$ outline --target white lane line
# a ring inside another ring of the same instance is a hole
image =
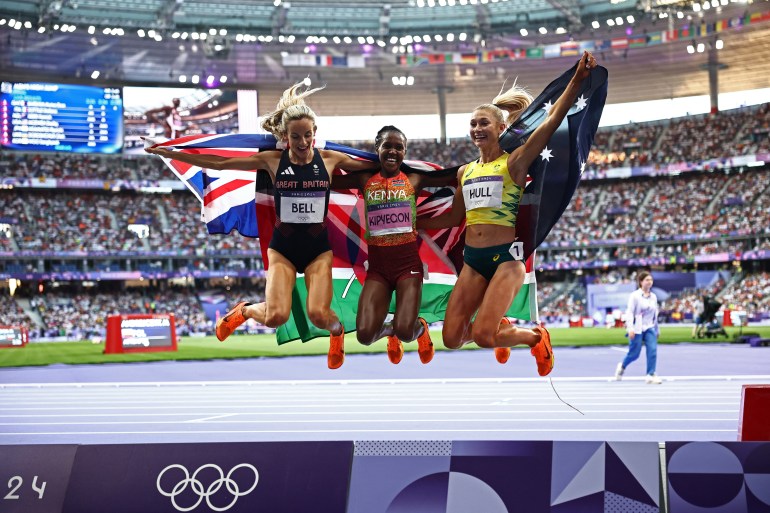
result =
[[[377,407],[388,408],[411,407],[452,407],[456,405],[466,407],[490,407],[531,406],[533,409],[559,400],[552,395],[533,395],[509,400],[501,401],[492,396],[469,398],[424,397],[419,400],[405,397],[401,400],[377,401],[381,395],[375,394],[369,397],[355,398],[341,397],[326,401],[307,399],[303,400],[274,402],[234,401],[202,401],[191,398],[163,401],[137,401],[126,404],[118,400],[105,402],[93,402],[85,399],[79,402],[66,403],[58,402],[23,402],[11,404],[0,404],[0,415],[23,411],[54,411],[86,409],[131,410],[144,407],[157,409],[167,407],[175,412],[182,408],[193,410],[204,410],[221,411],[224,407],[236,412],[241,408],[311,409],[352,407],[369,408],[376,402]],[[605,404],[635,408],[637,403],[661,407],[681,407],[702,405],[703,408],[739,405],[741,401],[740,393],[725,396],[685,397],[657,396],[653,395],[630,398],[622,395],[605,397],[584,397],[561,392],[561,396],[569,401],[586,405]]]
[[[493,398],[498,401],[520,399],[524,396],[536,395],[546,397],[554,395],[552,390],[529,390],[516,393],[511,397],[502,398],[501,393],[511,395],[509,390],[492,391],[487,390],[472,394],[455,394],[445,389],[421,390],[419,394],[409,394],[410,389],[392,389],[386,393],[381,389],[363,393],[350,394],[341,391],[331,395],[316,395],[311,393],[285,394],[278,396],[272,393],[270,397],[234,397],[226,393],[219,396],[200,397],[192,391],[188,395],[172,396],[155,394],[151,396],[138,395],[107,397],[90,397],[86,395],[69,394],[64,398],[58,400],[47,397],[29,396],[11,400],[0,400],[0,405],[31,404],[74,404],[87,401],[93,404],[107,404],[118,399],[122,403],[158,403],[178,401],[186,399],[198,401],[202,403],[241,403],[245,402],[264,403],[310,402],[323,400],[332,401],[342,398],[349,400],[367,401],[374,397],[382,398],[383,401],[400,402],[407,400],[419,402],[435,398],[443,400],[464,400],[484,398]],[[650,389],[648,393],[640,393],[632,394],[619,390],[614,393],[596,393],[572,389],[562,389],[573,395],[587,399],[591,398],[634,397],[669,395],[673,390],[666,391],[659,389]],[[680,393],[676,395],[695,399],[702,398],[712,398],[716,395],[732,397],[739,389],[707,392]],[[402,396],[390,394],[406,394]]]
[[[79,411],[88,410],[108,411],[113,410],[121,411],[126,410],[140,411],[162,409],[189,408],[189,405],[172,404],[166,405],[120,406],[95,406],[73,405],[73,407],[17,408],[7,409],[17,411],[64,411],[75,409]],[[696,403],[687,401],[681,402],[658,401],[644,402],[635,401],[633,406],[660,406],[664,405],[695,406],[734,406],[737,402],[717,402],[709,401]],[[580,406],[618,406],[627,407],[629,402],[595,402],[585,403],[575,402]],[[291,404],[295,408],[332,408],[327,404],[305,404],[301,405]],[[262,409],[274,407],[274,405],[255,405],[244,403],[241,408]],[[533,406],[527,402],[507,403],[506,406]],[[454,406],[478,406],[478,403],[453,403]],[[232,410],[233,404],[220,406]],[[216,406],[207,405],[206,407],[211,408]],[[552,402],[557,403],[555,397]],[[547,407],[552,405],[542,405]],[[350,403],[354,401],[346,401]]]
[[[453,387],[463,390],[471,386],[477,387],[500,384],[534,388],[548,386],[548,381],[541,378],[534,380],[486,379],[473,380],[391,380],[376,382],[362,380],[353,382],[349,381],[261,382],[175,383],[146,383],[125,384],[93,383],[88,386],[74,383],[51,386],[16,385],[0,385],[0,389],[6,390],[8,394],[20,391],[46,393],[67,393],[74,391],[85,393],[130,393],[137,389],[169,393],[192,388],[196,389],[200,394],[217,393],[223,388],[237,390],[243,393],[253,393],[254,388],[262,388],[289,392],[304,388],[327,391],[329,387],[343,386],[357,389],[376,388],[385,385],[407,386],[436,384]],[[662,376],[664,383],[671,383],[680,386],[699,387],[704,386],[715,387],[765,382],[770,382],[769,378],[762,376],[723,376],[716,379],[697,379],[689,377],[685,379],[678,376]],[[554,382],[568,383],[573,386],[592,387],[597,383],[602,384],[608,383],[620,386],[627,383],[643,383],[646,377],[641,373],[637,375],[626,375],[620,383],[610,376],[580,379],[554,378]]]
[[[106,395],[120,393],[136,393],[136,389],[142,389],[147,393],[181,393],[190,388],[202,395],[220,393],[223,388],[244,394],[254,393],[254,389],[268,389],[290,393],[300,389],[318,390],[328,394],[328,388],[342,386],[355,390],[379,388],[384,385],[408,387],[412,388],[416,385],[440,385],[464,390],[499,384],[525,388],[534,388],[549,387],[547,379],[527,380],[485,379],[456,381],[446,380],[391,380],[379,382],[364,381],[286,382],[221,382],[213,384],[209,383],[142,383],[118,385],[106,383],[93,383],[88,386],[76,383],[62,384],[48,387],[29,385],[0,385],[0,389],[5,390],[4,397],[20,393],[32,393],[65,395],[73,392]],[[662,376],[664,384],[674,384],[678,387],[688,388],[737,386],[770,382],[770,377],[760,376],[723,376],[718,379],[696,379],[692,377]],[[561,382],[577,387],[590,388],[600,384],[607,384],[619,387],[629,383],[639,384],[644,382],[645,376],[641,374],[635,375],[627,375],[619,382],[610,376],[581,379],[554,378],[554,382]]]
[[[173,397],[183,397],[191,395],[204,399],[223,398],[262,400],[270,400],[270,397],[263,397],[259,394],[268,394],[292,397],[333,397],[337,395],[356,396],[364,396],[376,393],[383,396],[383,390],[394,390],[415,391],[415,386],[381,385],[376,387],[363,387],[332,389],[321,389],[317,387],[297,388],[285,391],[262,387],[255,387],[245,394],[236,389],[221,389],[214,393],[201,394],[194,388],[176,390],[172,393],[167,390],[156,390],[136,389],[108,394],[94,394],[77,390],[71,390],[61,394],[40,393],[27,391],[12,395],[3,395],[0,401],[17,401],[32,398],[58,398],[89,397],[106,400],[116,397],[160,398]],[[586,386],[560,385],[560,389],[574,391],[578,393],[596,395],[610,395],[620,393],[627,393],[636,395],[661,391],[692,393],[709,392],[731,392],[742,388],[741,384],[722,384],[718,386],[699,386],[687,387],[674,384],[652,386],[639,383],[615,383]],[[547,386],[530,387],[521,385],[468,386],[460,388],[443,385],[430,384],[420,389],[420,394],[411,394],[415,396],[439,390],[444,396],[449,392],[454,396],[476,397],[480,392],[489,395],[494,393],[498,397],[516,396],[521,391],[532,393],[553,393],[551,388]]]
[[[362,384],[343,386],[338,385],[322,386],[317,384],[277,387],[270,385],[233,385],[203,388],[190,385],[183,387],[155,387],[148,385],[139,387],[96,389],[83,389],[78,387],[50,389],[5,389],[1,398],[13,398],[33,396],[58,397],[66,397],[74,394],[96,397],[131,396],[136,394],[178,396],[192,393],[202,397],[218,395],[225,393],[240,396],[253,396],[263,391],[290,395],[305,392],[320,396],[337,393],[359,394],[375,390],[380,391],[384,388],[395,388],[415,390],[415,383],[385,383],[381,384]],[[619,381],[605,379],[599,382],[585,383],[570,382],[560,384],[562,388],[592,391],[596,393],[608,393],[619,390],[639,392],[643,390],[651,390],[671,388],[677,390],[715,390],[738,389],[745,385],[762,383],[755,381],[740,382],[736,381],[715,381],[687,382],[667,381],[661,386],[652,386],[644,384],[644,377]],[[506,390],[510,392],[521,390],[552,390],[548,383],[425,383],[420,385],[427,389],[438,388],[460,394],[469,395],[478,390]]]
[[[474,428],[465,430],[432,428],[420,429],[342,429],[322,430],[312,429],[290,430],[267,430],[263,431],[239,430],[172,431],[168,430],[158,431],[117,431],[45,432],[26,432],[0,433],[0,437],[7,436],[42,436],[93,435],[157,435],[246,434],[299,434],[306,435],[316,433],[349,433],[357,435],[364,433],[477,433],[504,433],[525,432],[529,433],[562,432],[588,432],[593,433],[634,432],[646,432],[662,434],[671,433],[722,432],[737,435],[736,429],[715,429],[711,428],[699,429],[670,429],[662,430],[658,428],[645,429],[641,428],[602,429],[584,428],[551,428],[545,430],[539,428],[506,428],[494,429]],[[303,440],[307,440],[306,436]]]
[[[310,389],[296,389],[289,392],[275,391],[267,389],[255,389],[252,393],[242,394],[232,390],[221,390],[216,394],[198,394],[195,389],[187,389],[185,393],[149,392],[145,390],[135,390],[131,393],[100,394],[96,395],[74,391],[60,395],[53,395],[33,393],[16,394],[12,397],[6,396],[0,398],[0,404],[10,404],[31,401],[44,401],[53,402],[81,400],[85,399],[106,402],[118,398],[122,401],[134,401],[171,400],[180,398],[193,397],[202,401],[211,401],[215,400],[275,402],[305,398],[322,399],[340,396],[361,398],[376,395],[387,399],[388,394],[383,393],[384,387],[365,388],[338,390],[328,390],[324,393]],[[742,388],[739,384],[716,387],[698,387],[686,388],[673,385],[652,387],[646,385],[625,384],[596,388],[562,386],[558,389],[583,396],[604,397],[616,395],[631,396],[656,395],[675,393],[679,395],[698,396],[726,395],[740,392]],[[461,391],[445,386],[422,387],[420,394],[413,394],[414,387],[388,386],[388,393],[411,393],[407,397],[422,398],[425,394],[446,397],[468,398],[482,396],[495,396],[499,401],[503,397],[518,397],[524,394],[554,395],[551,388],[531,388],[515,386],[486,387],[472,388]]]
[[[237,413],[233,413],[229,414],[217,415],[200,419],[194,419],[185,421],[185,422],[190,423],[200,423],[210,421],[216,419],[226,418],[238,415]],[[95,424],[99,424],[99,422],[95,422]]]
[[[342,394],[315,397],[311,395],[301,394],[293,396],[270,398],[225,398],[221,397],[201,398],[193,394],[183,397],[162,397],[122,399],[93,399],[86,397],[70,397],[71,400],[23,399],[16,401],[0,401],[0,408],[21,406],[48,406],[115,405],[118,401],[120,406],[177,404],[184,401],[191,402],[201,406],[222,406],[227,404],[270,405],[332,404],[341,402],[358,403],[369,403],[374,398],[378,399],[378,404],[420,404],[436,402],[445,403],[473,400],[477,403],[481,401],[506,402],[527,402],[555,397],[554,393],[547,391],[531,392],[500,400],[500,395],[495,393],[486,393],[467,396],[456,396],[438,391],[424,391],[418,396],[385,394],[381,391],[373,391],[372,393],[359,395]],[[638,394],[633,400],[659,399],[670,404],[681,404],[704,400],[708,401],[738,399],[739,390],[705,393],[671,394],[665,390],[657,388],[646,394]],[[594,400],[629,400],[629,395],[624,393],[610,394],[601,394],[585,393],[574,390],[563,390],[571,399],[583,401]]]
[[[43,388],[74,387],[81,388],[104,387],[130,387],[145,386],[161,387],[194,386],[255,385],[279,385],[284,386],[301,384],[306,385],[392,384],[461,383],[526,383],[547,382],[546,378],[539,377],[521,378],[501,378],[438,378],[384,379],[335,379],[313,380],[271,380],[239,381],[188,381],[160,382],[105,382],[83,383],[20,383],[0,384],[0,388]],[[663,376],[664,381],[730,381],[763,380],[770,383],[770,374],[760,375],[709,375],[679,376]],[[553,382],[604,382],[615,379],[610,375],[597,377],[552,377]],[[624,377],[624,381],[644,381],[644,376],[638,377]]]
[[[228,415],[278,415],[291,416],[340,415],[357,413],[363,415],[372,415],[380,413],[395,414],[411,414],[416,412],[409,410],[385,410],[379,409],[371,411],[365,411],[356,409],[349,411],[315,412],[311,411],[297,412],[272,411],[261,413],[242,412]],[[660,413],[675,413],[680,414],[703,413],[734,413],[739,412],[739,407],[728,409],[707,410],[703,409],[695,410],[669,409],[640,410],[622,409],[594,410],[581,410],[586,414],[617,413],[635,413],[639,414]],[[564,407],[556,410],[524,410],[518,409],[512,410],[508,409],[502,410],[442,410],[430,411],[422,410],[418,413],[429,414],[490,414],[501,413],[531,414],[564,413]],[[136,413],[118,413],[100,414],[96,413],[76,414],[65,414],[32,414],[0,415],[0,418],[61,418],[121,417],[135,417]],[[212,412],[192,412],[166,413],[148,413],[144,416],[153,417],[174,417],[198,415],[216,415]]]
[[[58,406],[87,404],[92,405],[107,405],[120,403],[126,405],[149,404],[171,404],[183,402],[194,402],[198,405],[251,404],[300,404],[308,402],[329,403],[344,401],[370,402],[375,399],[384,404],[402,404],[406,402],[423,403],[427,402],[476,401],[487,401],[504,404],[511,401],[521,401],[527,398],[546,399],[554,396],[553,391],[529,391],[517,393],[512,397],[501,398],[499,393],[491,393],[487,390],[476,394],[464,395],[454,394],[449,391],[431,391],[423,390],[418,397],[409,394],[408,390],[391,390],[385,393],[382,390],[364,394],[336,394],[332,397],[307,394],[288,395],[273,399],[264,399],[252,397],[237,398],[228,394],[227,398],[221,397],[200,397],[193,393],[183,396],[161,396],[155,395],[151,397],[135,396],[128,397],[96,398],[71,394],[64,398],[57,400],[46,397],[23,397],[12,400],[0,400],[0,409],[21,406]],[[669,390],[655,389],[645,393],[626,393],[622,390],[615,393],[598,394],[569,389],[560,389],[560,394],[579,401],[594,400],[614,400],[623,399],[629,402],[639,400],[658,398],[673,398],[684,401],[713,400],[727,400],[740,399],[741,389],[734,390],[702,391],[690,393],[679,390]]]
[[[646,422],[658,422],[662,423],[671,422],[728,422],[737,423],[738,418],[631,418],[590,418],[569,416],[569,418],[514,418],[510,419],[490,418],[447,418],[433,419],[423,418],[419,419],[411,418],[394,419],[390,418],[374,418],[360,419],[356,418],[314,419],[297,419],[227,420],[208,422],[212,424],[326,424],[343,423],[347,424],[356,423],[385,423],[389,424],[398,423],[429,423],[434,422],[443,423],[447,422],[460,423],[483,423],[488,422],[521,423],[536,422],[545,424],[550,423],[561,423],[614,422],[618,423],[631,422],[635,423]],[[89,422],[32,422],[0,423],[0,426],[44,426],[111,425],[179,425],[179,421],[93,421]],[[201,420],[191,420],[184,423],[197,423]]]

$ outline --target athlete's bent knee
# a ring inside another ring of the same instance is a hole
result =
[[[442,335],[443,343],[446,348],[454,350],[462,348],[462,335],[454,331],[450,332],[447,330],[445,325],[445,327],[442,331]]]
[[[495,338],[497,331],[497,329],[491,330],[482,326],[474,325],[473,332],[473,339],[476,344],[481,347],[487,348],[491,348],[495,347]]]
[[[320,328],[325,329],[328,322],[329,316],[329,310],[322,308],[316,308],[314,309],[309,309],[307,313],[309,319],[313,325]]]
[[[289,312],[279,312],[275,311],[271,312],[269,310],[266,314],[266,318],[265,325],[272,328],[276,328],[284,324],[288,321],[290,315]]]
[[[370,345],[376,341],[375,339],[376,333],[373,329],[362,327],[357,327],[356,335],[358,342],[366,346]]]
[[[409,323],[401,321],[395,323],[393,327],[395,336],[397,336],[400,340],[405,341],[411,341],[415,339],[415,322]]]

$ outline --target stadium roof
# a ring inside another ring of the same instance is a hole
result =
[[[369,0],[348,1],[285,0],[0,0],[0,75],[7,80],[34,80],[90,82],[93,71],[100,71],[93,83],[190,86],[195,75],[201,88],[210,75],[214,86],[254,88],[260,91],[260,111],[272,107],[282,88],[309,75],[314,85],[327,84],[327,90],[313,99],[313,106],[326,115],[405,113],[435,113],[438,108],[435,91],[447,91],[447,112],[464,112],[495,95],[505,80],[516,78],[536,92],[575,61],[575,57],[524,59],[521,55],[553,43],[640,36],[769,11],[769,1],[715,0],[698,4],[668,0],[396,0],[386,3]],[[722,38],[725,47],[716,54],[721,65],[720,92],[770,87],[770,22],[760,22],[701,37],[686,37],[667,44],[614,47],[595,52],[599,61],[610,69],[610,103],[708,94],[707,52],[688,54],[686,48],[694,40],[707,46]],[[398,62],[418,54],[469,54],[498,49],[518,50],[518,57],[437,64],[408,65]],[[393,77],[412,77],[413,87],[394,86]]]
[[[640,11],[635,0],[393,0],[386,2],[371,0],[256,0],[35,0],[31,1],[3,0],[0,4],[2,12],[43,22],[55,21],[79,25],[91,24],[162,30],[193,30],[212,27],[276,35],[369,35],[382,37],[411,34],[415,31],[434,33],[448,30],[461,31],[474,27],[487,31],[502,31],[534,24],[558,24],[570,30],[577,29],[597,18],[606,18]],[[646,1],[651,7],[660,1]]]

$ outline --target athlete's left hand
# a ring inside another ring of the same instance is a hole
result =
[[[579,62],[577,69],[575,73],[575,79],[580,82],[581,82],[590,75],[591,71],[598,65],[596,60],[590,52],[585,51]]]

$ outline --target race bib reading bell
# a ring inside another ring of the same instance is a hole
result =
[[[325,191],[316,191],[298,192],[291,191],[281,193],[281,199],[280,218],[282,222],[291,223],[322,223],[324,219],[326,195]]]

